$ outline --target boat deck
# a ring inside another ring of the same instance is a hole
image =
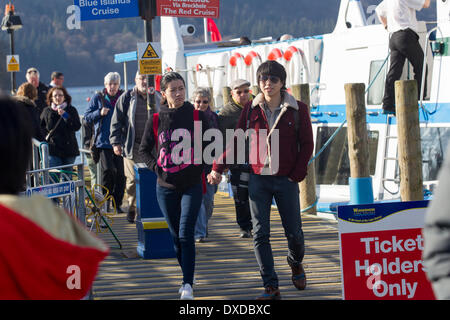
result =
[[[253,249],[253,239],[239,239],[239,229],[235,221],[234,202],[224,193],[218,192],[215,197],[215,209],[209,224],[209,236],[204,243],[196,243],[196,267],[194,293],[196,299],[226,300],[235,299],[253,299],[262,293],[262,282]],[[112,248],[110,254],[102,263],[93,286],[93,299],[179,299],[178,290],[182,281],[181,271],[176,259],[159,259],[145,260],[138,257],[136,253],[137,241],[136,225],[127,223],[126,214],[118,214],[111,226],[123,245],[119,250],[117,243],[109,232],[98,235]],[[303,229],[305,237],[306,247],[304,262],[308,283],[306,290],[302,291],[296,290],[290,280],[290,269],[286,261],[287,243],[277,210],[273,208],[271,218],[271,242],[282,298],[296,300],[319,299],[341,299],[341,282],[337,225],[335,221],[321,219],[310,215],[303,215]]]

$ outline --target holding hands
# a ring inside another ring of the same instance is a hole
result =
[[[217,185],[218,184],[220,183],[222,179],[222,175],[219,173],[213,170],[208,174],[207,179],[208,183]]]

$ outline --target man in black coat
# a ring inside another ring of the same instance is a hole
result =
[[[249,166],[243,165],[239,165],[237,164],[230,167],[230,183],[232,188],[234,201],[235,201],[236,219],[240,229],[240,238],[252,238],[252,223],[249,204],[248,191],[248,183],[250,172]],[[230,84],[231,90],[231,98],[229,103],[224,106],[218,114],[219,127],[226,142],[226,129],[235,129],[242,111],[244,107],[253,97],[250,92],[250,82],[243,79],[236,79]]]
[[[26,76],[27,82],[31,83],[36,88],[38,92],[38,96],[36,100],[35,101],[36,106],[39,110],[39,114],[41,114],[43,110],[47,105],[46,103],[47,93],[49,89],[44,83],[40,82],[40,76],[39,72],[36,68],[32,67],[27,70]]]

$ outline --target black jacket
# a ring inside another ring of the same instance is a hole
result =
[[[38,108],[39,112],[40,116],[45,108],[46,108],[47,104],[47,94],[49,90],[49,89],[44,83],[40,82],[39,81],[39,85],[37,89],[38,93],[38,96],[36,100],[35,101],[36,107]]]
[[[194,120],[193,115],[194,107],[190,102],[185,102],[184,105],[176,109],[171,109],[164,105],[160,106],[158,132],[158,139],[157,158],[152,152],[155,145],[155,141],[153,129],[153,118],[148,118],[139,151],[148,168],[157,174],[157,181],[159,185],[173,189],[184,190],[196,184],[201,183],[201,176],[203,169],[203,158],[200,165],[194,164],[193,158],[189,157],[191,163],[174,164],[171,157],[172,151],[177,144],[181,143],[183,138],[178,141],[171,141],[171,136],[175,129],[184,129],[188,130],[191,136],[191,148],[194,148],[194,139],[202,139],[204,133],[209,127],[203,112],[199,111],[199,120],[202,121],[202,129],[201,136],[194,138]],[[202,142],[201,146],[202,155],[206,143]]]
[[[67,119],[62,118],[58,125],[58,120],[62,117],[50,107],[46,107],[41,114],[41,126],[44,136],[46,136],[57,125],[55,130],[47,140],[49,147],[49,151],[50,155],[63,158],[77,156],[79,155],[79,150],[75,132],[79,130],[81,126],[80,119],[77,110],[72,106],[67,106],[65,110],[68,115]]]
[[[39,111],[36,106],[34,102],[28,98],[24,96],[15,96],[17,103],[25,107],[25,108],[28,112],[30,116],[31,123],[29,124],[32,126],[33,130],[33,137],[38,140],[40,141],[44,141],[44,136],[41,129],[40,124]]]

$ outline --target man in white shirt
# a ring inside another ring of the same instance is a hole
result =
[[[420,92],[424,54],[418,40],[417,28],[416,11],[420,11],[423,8],[429,8],[431,0],[383,0],[376,9],[377,16],[391,36],[389,43],[390,53],[390,68],[386,79],[385,90],[383,101],[383,113],[395,114],[395,99],[394,82],[400,79],[406,57],[413,64],[414,78],[417,82],[418,86],[418,92]]]

